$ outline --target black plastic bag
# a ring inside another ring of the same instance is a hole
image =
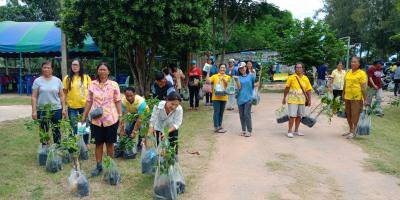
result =
[[[316,118],[313,118],[309,116],[305,116],[301,118],[301,123],[311,128],[312,127],[316,124],[317,120]]]
[[[56,147],[56,145],[52,145],[49,149],[46,162],[46,171],[48,172],[55,173],[62,170],[63,169],[63,165],[62,161],[61,154]]]
[[[83,173],[82,171],[78,170],[72,169],[70,175],[68,179],[70,190],[78,197],[82,197],[89,196],[90,189],[88,180],[87,179]]]
[[[151,148],[147,149],[146,148],[144,145],[142,148],[141,159],[141,163],[142,173],[145,174],[151,174],[155,173],[156,169],[157,161],[157,152],[155,148]]]
[[[116,185],[120,183],[121,179],[121,175],[116,164],[113,159],[109,158],[111,157],[106,157],[104,160],[104,167],[105,171],[104,175],[104,179],[108,184],[112,185]]]
[[[284,123],[289,121],[288,111],[287,110],[285,106],[280,107],[279,109],[275,110],[275,112],[277,123]]]
[[[173,179],[174,175],[174,170],[172,166],[171,165],[167,173],[168,174],[161,174],[159,169],[157,169],[154,181],[153,189],[155,197],[156,200],[176,200],[177,198],[177,191],[176,184]]]
[[[38,153],[38,162],[39,166],[45,166],[46,164],[48,151],[48,147],[44,145],[40,144],[39,146]]]
[[[80,150],[79,159],[82,160],[88,160],[89,158],[89,152],[85,143],[83,139],[83,136],[80,136],[80,141],[79,139],[78,145]]]
[[[132,147],[132,148],[124,150],[123,155],[124,158],[127,159],[135,159],[136,157],[137,152],[135,147]]]

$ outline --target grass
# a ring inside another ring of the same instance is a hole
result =
[[[264,88],[259,92],[264,93],[283,93],[284,91],[284,89],[272,89]]]
[[[31,98],[29,96],[25,96],[9,97],[4,97],[0,96],[0,106],[17,105],[31,105]]]
[[[71,164],[64,165],[64,169],[60,172],[53,174],[47,173],[43,167],[38,166],[37,161],[37,152],[39,143],[38,134],[34,133],[29,133],[24,127],[25,120],[21,119],[17,120],[0,122],[0,147],[0,177],[1,181],[0,188],[0,193],[1,199],[71,199],[75,197],[68,191],[68,184],[67,180],[72,166]],[[205,167],[210,156],[215,142],[215,138],[208,129],[207,127],[211,125],[211,117],[210,108],[203,108],[199,111],[195,112],[185,112],[183,124],[179,132],[181,142],[179,151],[180,155],[180,163],[186,178],[186,188],[189,190],[195,183],[196,179]],[[141,200],[153,198],[153,175],[141,175],[140,155],[134,160],[115,159],[122,175],[122,181],[120,185],[116,186],[107,185],[101,178],[103,177],[89,178],[90,190],[90,195],[88,199],[132,199]],[[81,167],[87,176],[95,165],[93,150],[91,149],[89,160],[81,162]],[[200,156],[187,153],[187,152],[200,151]]]
[[[354,141],[362,147],[365,151],[369,153],[370,157],[366,160],[366,164],[369,169],[376,170],[380,172],[400,177],[400,134],[400,125],[399,120],[400,108],[396,108],[390,106],[384,109],[385,113],[385,117],[379,117],[373,116],[372,121],[372,131],[370,136],[364,137],[357,137]]]

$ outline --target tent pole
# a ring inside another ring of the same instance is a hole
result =
[[[68,56],[67,43],[67,39],[63,31],[61,34],[61,70],[62,78],[64,78],[67,74],[67,62]]]
[[[117,77],[116,66],[116,52],[114,48],[113,55],[113,63],[114,67],[113,65],[114,69],[114,73],[115,81]]]
[[[19,95],[22,95],[22,52],[20,52],[20,58],[19,73],[19,89],[18,91]]]

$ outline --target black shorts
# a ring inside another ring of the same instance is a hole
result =
[[[110,126],[106,127],[100,127],[93,124],[91,124],[91,134],[95,141],[93,142],[96,144],[101,144],[105,143],[110,144],[115,143],[117,140],[117,131],[119,126],[119,122],[117,121],[116,123]]]

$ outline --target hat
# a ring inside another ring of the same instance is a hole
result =
[[[229,59],[229,63],[230,62],[234,63],[236,61],[233,59]]]
[[[238,66],[238,70],[239,69],[246,66],[246,63],[244,62],[240,62]]]
[[[155,78],[156,81],[160,81],[160,80],[164,79],[164,74],[161,72],[157,72]]]
[[[196,60],[192,60],[191,63],[192,64],[196,64],[197,63]]]

